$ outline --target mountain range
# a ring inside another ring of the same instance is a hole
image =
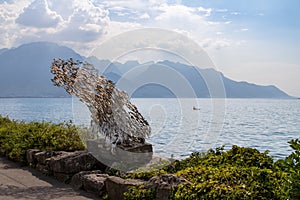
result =
[[[225,97],[219,94],[225,94],[227,98],[290,98],[292,97],[274,86],[263,86],[245,82],[239,82],[229,79],[221,73],[211,68],[201,69],[198,67],[171,61],[163,61],[143,63],[136,61],[128,61],[124,63],[114,62],[107,60],[100,60],[95,57],[84,57],[67,47],[48,42],[34,42],[10,49],[0,49],[0,97],[70,97],[62,88],[54,87],[51,81],[52,75],[50,72],[50,67],[54,58],[66,59],[71,58],[75,60],[84,60],[92,64],[99,70],[99,74],[103,74],[116,83],[118,88],[127,91],[130,97],[143,98],[153,98],[194,97],[203,98],[216,97]]]

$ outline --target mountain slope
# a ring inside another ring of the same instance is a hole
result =
[[[58,58],[66,59],[70,58],[82,60],[84,59],[92,64],[103,74],[113,81],[117,83],[118,88],[127,91],[131,97],[157,98],[190,97],[207,98],[211,97],[208,87],[207,82],[213,85],[216,78],[223,81],[224,87],[219,88],[226,91],[226,97],[231,98],[292,98],[274,86],[261,86],[245,82],[237,82],[226,77],[221,73],[212,69],[202,69],[176,62],[167,61],[151,62],[141,64],[136,61],[129,61],[123,64],[116,62],[113,63],[108,60],[99,60],[95,57],[84,58],[69,48],[52,43],[46,42],[36,42],[34,43],[25,44],[13,49],[4,49],[0,51],[0,97],[66,97],[69,95],[61,88],[54,87],[51,81],[52,75],[50,72],[50,66],[53,59]]]
[[[4,48],[2,49],[0,49],[0,54],[4,53],[6,51],[10,49]]]
[[[234,81],[225,77],[222,75],[223,80],[227,97],[230,98],[290,98],[290,96],[285,93],[274,86],[262,86],[245,82],[240,82]]]
[[[0,97],[64,97],[68,96],[65,91],[61,88],[54,87],[51,81],[52,76],[50,72],[50,67],[53,59],[56,58],[68,59],[66,58],[82,59],[82,57],[69,48],[60,46],[54,43],[42,42],[33,43],[22,45],[17,48],[4,51],[0,56],[0,67],[1,71],[0,78]]]
[[[226,77],[221,73],[211,68],[207,69],[202,69],[176,62],[178,63],[167,61],[161,61],[156,63],[142,64],[136,64],[136,61],[130,69],[126,62],[126,70],[120,74],[120,77],[124,77],[130,80],[132,84],[127,87],[121,84],[119,87],[130,92],[130,87],[134,87],[135,83],[143,83],[139,88],[138,87],[131,97],[141,97],[154,98],[161,97],[173,98],[174,96],[179,97],[190,97],[207,98],[211,97],[207,83],[210,81],[211,87],[214,87],[214,81],[211,80],[217,79],[224,83],[225,96],[228,98],[291,98],[289,95],[274,86],[262,86],[245,82],[237,82]],[[111,71],[113,67],[119,68],[118,71],[122,71],[122,66],[119,62],[118,64],[111,64],[109,68]],[[136,72],[134,76],[127,75],[131,73]],[[190,89],[192,90],[193,94],[186,92]],[[224,97],[217,94],[213,97]],[[117,83],[120,79],[112,79]],[[159,81],[163,79],[166,81]],[[165,85],[162,83],[168,83]]]

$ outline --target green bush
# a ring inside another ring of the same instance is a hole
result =
[[[294,139],[289,142],[290,146],[294,151],[289,156],[284,159],[282,159],[278,160],[275,164],[278,169],[287,173],[288,175],[286,187],[286,190],[289,194],[291,199],[300,199],[300,139]]]
[[[127,175],[127,177],[148,180],[152,177],[160,174],[171,173],[183,177],[188,180],[192,184],[181,184],[177,188],[173,188],[169,199],[183,200],[206,199],[300,199],[299,193],[300,189],[299,181],[300,179],[300,141],[297,139],[289,142],[294,152],[285,159],[274,162],[272,157],[268,155],[268,151],[262,153],[255,149],[234,146],[229,150],[225,152],[223,147],[214,150],[210,150],[206,153],[195,152],[189,157],[183,160],[175,162],[159,170],[157,169],[149,171],[138,170],[136,173]],[[136,187],[134,190],[129,190],[126,194],[128,199],[144,199],[143,196],[146,192],[141,189],[139,193]]]
[[[155,191],[149,188],[150,189],[146,189],[143,185],[141,186],[132,186],[128,188],[128,191],[124,193],[124,200],[151,200],[155,199]]]
[[[56,151],[61,150],[68,151],[81,150],[85,149],[85,145],[80,138],[80,129],[70,123],[62,123],[56,124],[48,122],[32,122],[28,123],[11,120],[7,117],[0,116],[0,148],[4,149],[8,157],[16,161],[24,162],[26,150],[35,148],[42,150],[51,150]]]
[[[268,155],[268,151],[261,153],[257,149],[240,147],[234,145],[230,150],[226,151],[222,148],[208,151],[206,154],[195,153],[185,160],[174,163],[173,166],[169,166],[166,170],[174,173],[178,176],[184,177],[192,183],[191,185],[180,185],[177,190],[173,191],[171,199],[286,199],[287,197],[284,191],[285,180],[287,176],[287,174],[283,172],[273,170],[273,159]]]
[[[192,185],[181,185],[173,194],[172,199],[285,199],[286,197],[281,189],[284,179],[282,178],[286,175],[279,172],[275,172],[269,169],[262,169],[255,167],[237,167],[229,165],[221,167],[206,167],[200,166],[179,171],[176,175],[181,176],[192,182]]]
[[[273,159],[268,155],[268,151],[261,153],[257,150],[252,148],[239,147],[234,144],[231,149],[225,152],[223,147],[218,148],[215,150],[210,150],[206,153],[202,153],[196,152],[191,154],[191,156],[181,161],[175,161],[173,164],[166,167],[163,169],[169,173],[174,173],[181,170],[185,169],[189,167],[195,167],[200,165],[203,166],[215,166],[220,167],[224,165],[232,165],[238,167],[254,167],[271,169],[273,164]]]

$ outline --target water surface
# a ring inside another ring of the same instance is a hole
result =
[[[229,99],[223,100],[201,99],[133,99],[133,101],[141,112],[149,122],[152,128],[152,136],[148,138],[148,142],[152,143],[156,154],[169,157],[172,155],[176,158],[183,158],[195,151],[205,151],[210,148],[214,148],[223,145],[228,149],[234,144],[242,146],[258,148],[261,151],[270,150],[270,154],[276,158],[282,158],[288,155],[291,151],[288,142],[289,140],[300,137],[300,100],[264,99]],[[76,124],[82,124],[89,125],[89,112],[76,100],[69,98],[0,98],[0,113],[3,117],[7,115],[12,119],[27,121],[51,121],[56,123],[71,120]],[[192,110],[193,105],[201,109],[199,110]]]

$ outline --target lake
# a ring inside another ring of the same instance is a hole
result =
[[[137,105],[139,111],[143,114],[150,124],[152,129],[152,136],[146,140],[153,144],[154,152],[159,155],[168,157],[172,156],[180,159],[188,156],[191,152],[198,151],[205,151],[209,149],[225,145],[225,149],[229,149],[234,144],[247,147],[254,147],[261,151],[270,150],[270,154],[276,159],[283,158],[292,152],[287,142],[292,139],[300,137],[300,100],[290,99],[132,99],[133,103]],[[59,122],[72,120],[75,124],[88,126],[90,121],[88,109],[75,98],[0,98],[0,113],[3,117],[7,115],[12,119],[28,121],[46,121]],[[199,109],[193,110],[193,106]]]

